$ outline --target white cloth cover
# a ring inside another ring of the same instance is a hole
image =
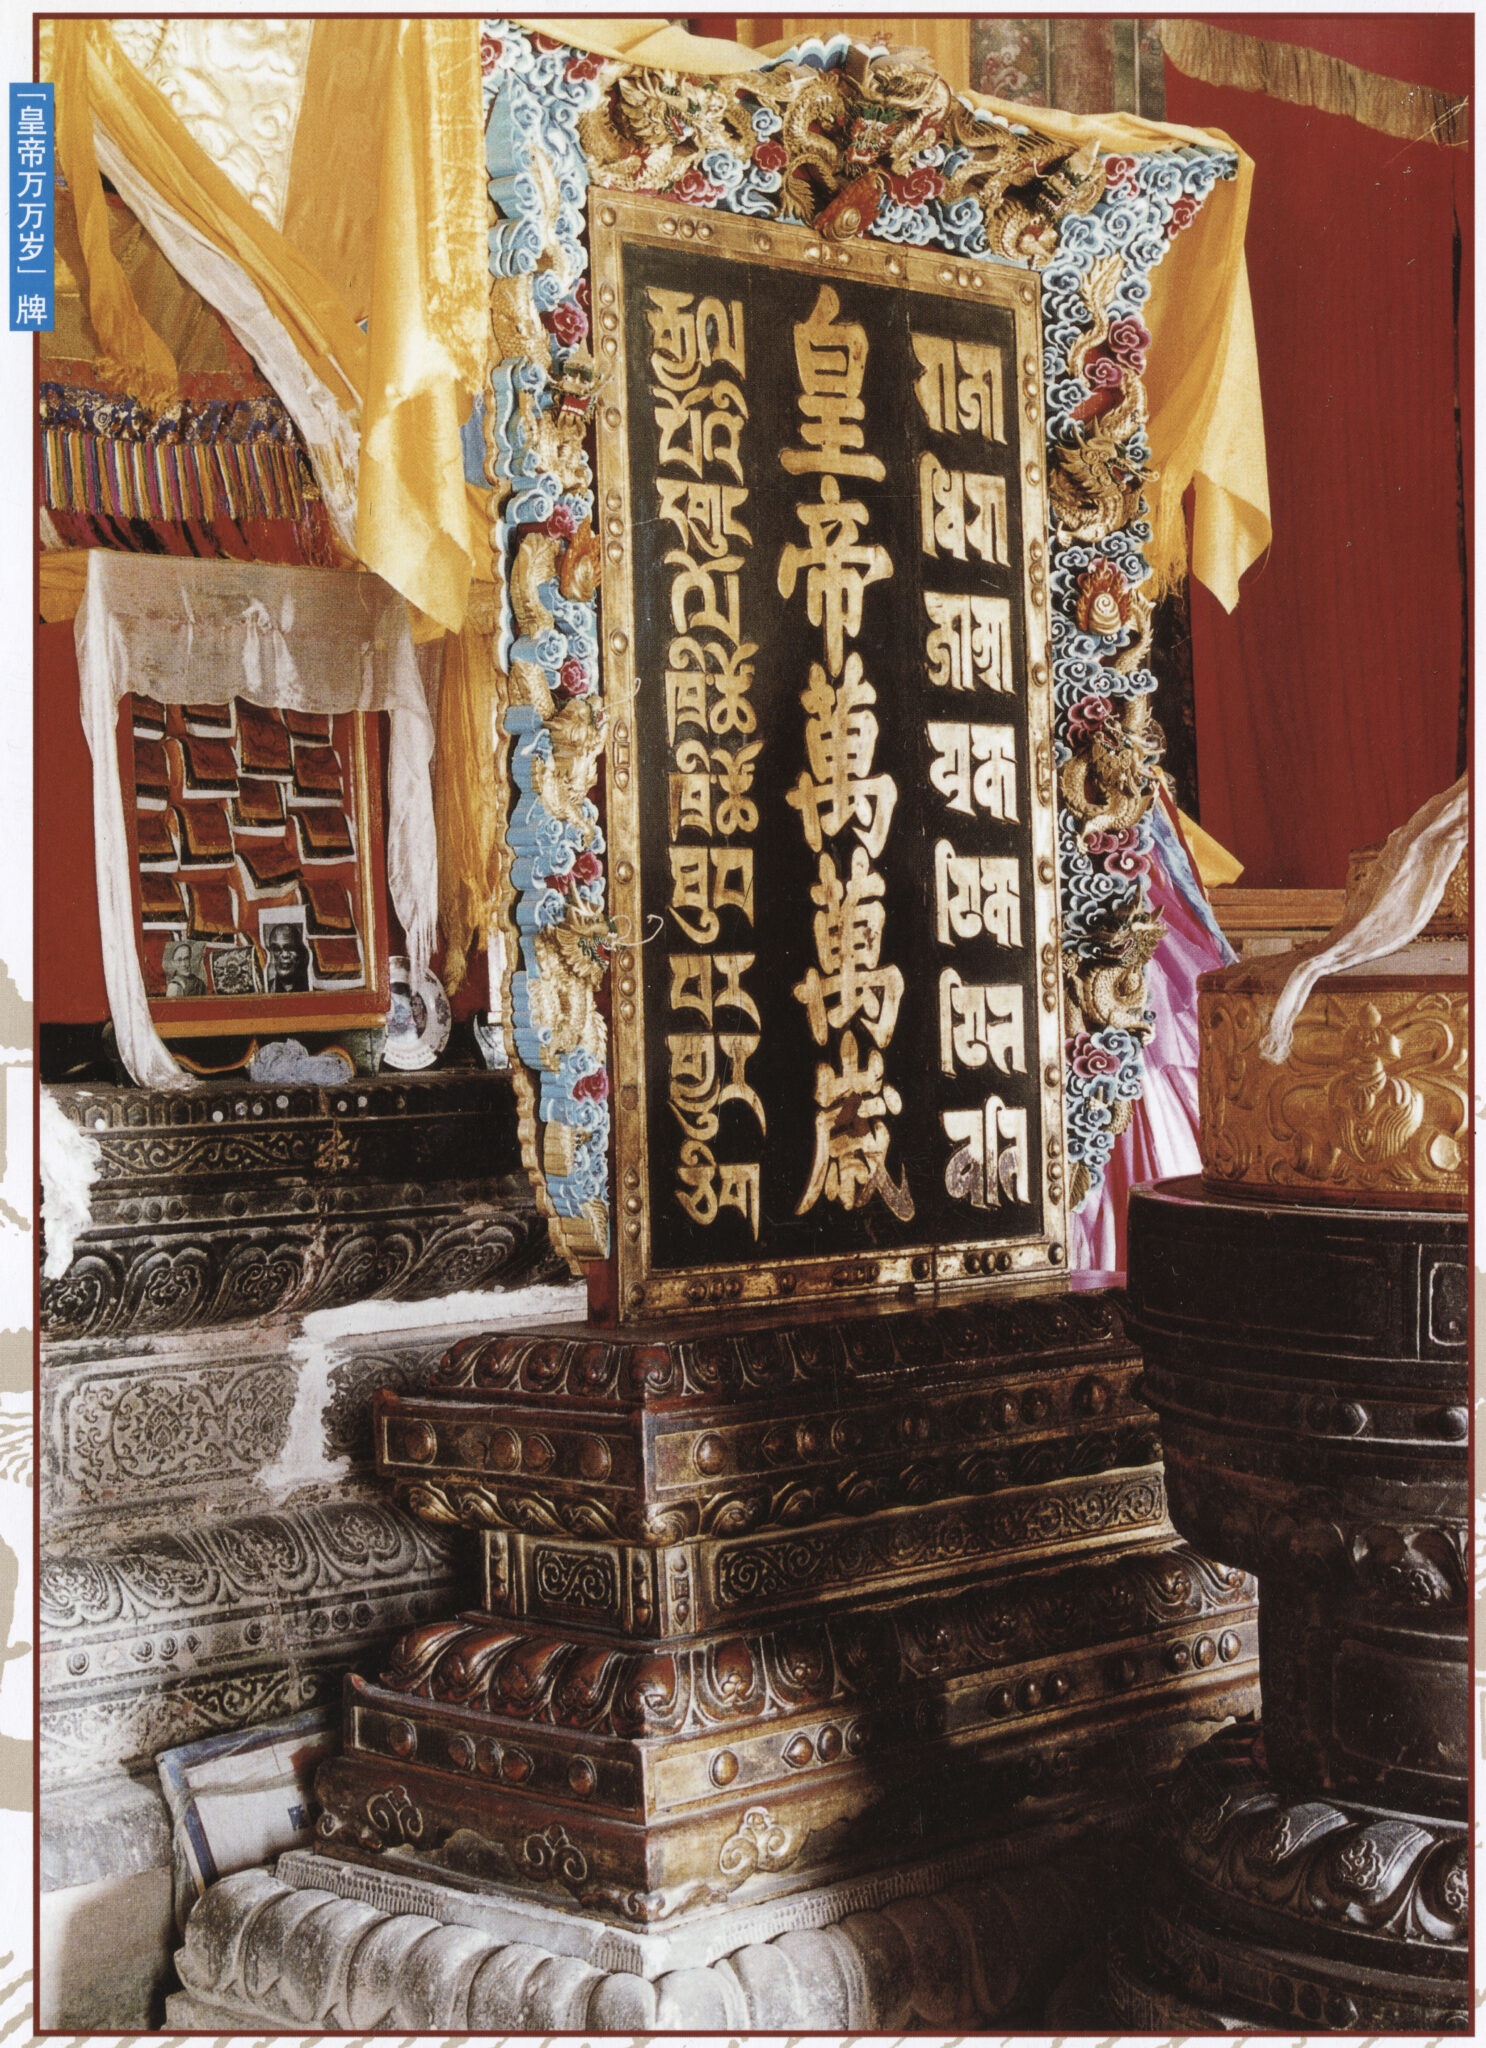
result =
[[[1289,970],[1260,1051],[1266,1061],[1279,1065],[1289,1056],[1295,1023],[1313,987],[1321,977],[1392,954],[1417,936],[1437,907],[1452,872],[1466,849],[1469,824],[1469,776],[1464,774],[1449,790],[1431,799],[1387,839],[1376,862],[1360,878],[1346,898],[1342,917],[1319,949],[1309,952]],[[1284,964],[1295,960],[1294,954],[1282,956]]]
[[[46,1280],[61,1279],[70,1265],[77,1238],[91,1226],[91,1189],[101,1167],[100,1146],[66,1116],[44,1087],[39,1093],[39,1171],[46,1253],[41,1273]]]
[[[265,706],[326,713],[389,712],[387,874],[390,899],[406,933],[415,974],[425,967],[434,942],[437,899],[436,845],[430,772],[434,735],[403,600],[375,575],[233,561],[166,558],[96,550],[90,553],[84,599],[75,620],[83,726],[93,760],[95,852],[105,978],[119,1052],[138,1085],[184,1089],[197,1083],[167,1052],[150,1019],[135,933],[130,868],[116,740],[118,702],[131,691],[163,702],[220,703],[239,696]]]

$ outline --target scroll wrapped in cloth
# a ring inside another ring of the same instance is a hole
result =
[[[241,698],[264,706],[320,713],[389,712],[387,872],[390,900],[406,933],[415,976],[433,949],[437,901],[437,863],[430,772],[434,733],[403,600],[375,575],[232,561],[163,558],[97,550],[89,556],[86,590],[75,623],[83,727],[93,759],[96,866],[105,979],[120,1056],[137,1083],[159,1089],[196,1085],[165,1049],[151,1022],[134,930],[129,858],[116,746],[117,705],[131,691],[158,701],[206,704]]]
[[[1468,775],[1462,775],[1451,788],[1431,799],[1387,839],[1378,858],[1349,890],[1341,919],[1317,950],[1282,957],[1290,969],[1259,1052],[1268,1063],[1281,1064],[1289,1055],[1295,1023],[1314,985],[1324,976],[1378,959],[1400,949],[1421,932],[1441,900],[1447,881],[1465,851],[1469,828]]]

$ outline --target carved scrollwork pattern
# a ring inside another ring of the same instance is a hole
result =
[[[627,1738],[706,1732],[813,1707],[842,1709],[853,1700],[1000,1664],[1010,1665],[1107,1642],[1134,1639],[1182,1621],[1213,1626],[1253,1600],[1252,1580],[1179,1546],[1082,1563],[1046,1581],[1035,1577],[902,1606],[875,1617],[839,1616],[823,1622],[735,1634],[684,1648],[638,1648],[575,1643],[513,1623],[448,1621],[417,1628],[397,1642],[381,1682],[392,1692],[583,1732]]]
[[[894,1529],[875,1524],[769,1541],[768,1545],[723,1549],[717,1560],[717,1598],[723,1606],[738,1606],[884,1573],[954,1564],[981,1554],[1060,1543],[1091,1533],[1159,1526],[1165,1511],[1164,1487],[1159,1473],[1148,1473],[1057,1494],[1041,1494],[1012,1503],[994,1499]]]
[[[783,1331],[750,1330],[723,1337],[679,1338],[663,1344],[583,1336],[469,1337],[450,1347],[433,1378],[433,1389],[581,1397],[620,1406],[685,1394],[732,1398],[845,1381],[871,1383],[883,1375],[910,1373],[941,1365],[996,1359],[1002,1371],[1014,1370],[1020,1354],[1076,1353],[1118,1341],[1124,1335],[1118,1307],[1109,1297],[1074,1295],[1012,1303],[979,1303],[932,1314],[906,1314],[846,1327],[804,1325]]]
[[[526,1837],[521,1846],[520,1858],[524,1871],[539,1882],[551,1882],[576,1892],[587,1880],[589,1869],[588,1860],[582,1851],[569,1837],[561,1825],[553,1824],[540,1833],[534,1832]]]
[[[1265,991],[1207,991],[1199,998],[1201,1149],[1204,1175],[1214,1183],[1302,1191],[1335,1198],[1364,1195],[1463,1208],[1467,1192],[1468,1004],[1466,993],[1350,990],[1322,984],[1302,1010],[1289,1057],[1277,1067],[1262,1059],[1259,1050],[1276,998]]]
[[[84,1237],[65,1275],[42,1288],[42,1331],[53,1341],[175,1331],[287,1312],[302,1313],[376,1296],[409,1299],[481,1289],[518,1279],[542,1261],[545,1249],[534,1212],[521,1198],[509,1206],[488,1183],[455,1183],[439,1190],[439,1203],[414,1212],[311,1225],[292,1215],[202,1222],[152,1236],[133,1229]],[[284,1198],[276,1191],[267,1208],[278,1211]]]
[[[535,1583],[543,1601],[555,1606],[616,1616],[619,1610],[619,1591],[614,1561],[606,1555],[578,1554],[543,1548],[537,1551],[533,1561]]]
[[[366,1820],[381,1843],[388,1845],[419,1842],[424,1835],[424,1816],[404,1786],[396,1785],[372,1794],[365,1802]]]
[[[773,1820],[767,1808],[760,1806],[746,1810],[736,1832],[723,1843],[718,1853],[718,1870],[731,1886],[737,1887],[755,1874],[765,1874],[787,1868],[798,1855],[803,1843],[802,1833]]]
[[[1253,1475],[1225,1473],[1209,1459],[1190,1457],[1184,1447],[1167,1447],[1167,1474],[1175,1518],[1214,1550],[1240,1559],[1250,1570],[1312,1585],[1342,1587],[1392,1606],[1423,1612],[1463,1608],[1468,1598],[1468,1530],[1463,1520],[1385,1515],[1363,1498],[1353,1500],[1323,1487],[1285,1486]]]
[[[1381,1936],[1426,1949],[1456,1949],[1463,1963],[1469,1923],[1468,1846],[1465,1825],[1378,1812],[1322,1797],[1287,1799],[1270,1785],[1260,1765],[1251,1731],[1234,1732],[1209,1744],[1202,1754],[1203,1771],[1192,1767],[1180,1778],[1169,1829],[1181,1867],[1192,1880],[1211,1893],[1234,1897],[1272,1917],[1271,1925],[1290,1923]]]

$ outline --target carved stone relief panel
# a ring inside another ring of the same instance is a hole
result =
[[[511,1283],[548,1262],[546,1233],[517,1160],[514,1108],[503,1077],[453,1072],[419,1081],[363,1081],[338,1089],[219,1086],[185,1098],[142,1090],[59,1086],[52,1098],[95,1148],[100,1171],[91,1191],[91,1215],[64,1276],[42,1284],[42,1330],[54,1342],[172,1331],[345,1304],[372,1296],[412,1300]]]
[[[442,1533],[423,1528],[381,1500],[352,1492],[331,1500],[144,1535],[43,1558],[39,1574],[43,1758],[48,1777],[82,1775],[198,1736],[247,1726],[334,1696],[342,1673],[371,1648],[449,1604],[454,1590],[450,1546]]]

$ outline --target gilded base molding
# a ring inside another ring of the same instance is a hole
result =
[[[1320,980],[1300,1013],[1289,1058],[1274,1066],[1259,1055],[1279,994],[1244,964],[1202,978],[1199,996],[1199,1139],[1204,1179],[1222,1191],[1461,1211],[1468,1197],[1469,997],[1464,967],[1443,947],[1438,973],[1409,977],[1387,973],[1387,965]]]
[[[378,1398],[377,1466],[424,1519],[480,1529],[485,1572],[475,1610],[406,1636],[379,1682],[347,1681],[343,1756],[321,1771],[321,1846],[353,1861],[499,1887],[533,1886],[618,1924],[649,1925],[830,1876],[892,1842],[994,1839],[1031,1814],[1092,1798],[1104,1772],[1162,1774],[1215,1719],[1254,1711],[1257,1640],[1249,1581],[1170,1543],[1159,1454],[1113,1297],[1043,1297],[986,1305],[672,1332],[541,1331],[454,1345],[430,1392]]]
[[[587,1734],[565,1740],[520,1722],[435,1706],[347,1683],[347,1752],[319,1771],[319,1846],[338,1857],[505,1894],[514,1889],[622,1926],[669,1926],[730,1901],[750,1903],[881,1863],[888,1846],[908,1840],[939,1850],[1011,1836],[1038,1822],[1073,1821],[1123,1778],[1134,1753],[1154,1784],[1217,1722],[1255,1708],[1252,1620],[1230,1610],[1220,1636],[1205,1635],[1200,1669],[1191,1638],[1136,1642],[1063,1657],[1053,1672],[979,1671],[970,1680],[1002,1680],[967,1702],[963,1689],[925,1687],[897,1720],[875,1697],[873,1715],[821,1719],[819,1710],[778,1720],[761,1740],[737,1734],[628,1744]],[[1230,1665],[1220,1663],[1222,1639],[1236,1644]]]
[[[1164,1492],[1151,1413],[1133,1391],[1138,1362],[1110,1297],[1056,1295],[994,1305],[870,1314],[840,1321],[815,1314],[776,1328],[705,1325],[686,1338],[654,1328],[621,1338],[564,1329],[453,1346],[428,1392],[378,1398],[375,1420],[378,1466],[411,1510],[432,1523],[481,1531],[484,1611],[619,1637],[653,1638],[745,1624],[807,1602],[836,1605],[917,1582],[930,1590],[980,1570],[1069,1555],[1166,1529]]]

